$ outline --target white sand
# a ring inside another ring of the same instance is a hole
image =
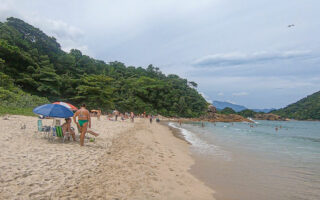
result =
[[[11,116],[9,120],[0,119],[0,199],[136,199],[213,199],[213,191],[191,175],[188,171],[193,162],[189,154],[189,147],[187,143],[173,136],[168,127],[155,123],[149,124],[147,120],[137,119],[135,123],[128,122],[119,122],[107,121],[105,117],[98,121],[93,117],[93,128],[101,134],[93,143],[86,139],[84,148],[79,146],[79,140],[77,134],[77,142],[68,142],[62,143],[61,140],[50,141],[37,132],[37,117]],[[53,120],[45,120],[47,124],[51,124]],[[24,124],[26,125],[26,129],[19,128]]]

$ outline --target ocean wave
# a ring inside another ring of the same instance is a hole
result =
[[[194,150],[199,153],[208,155],[221,156],[225,158],[225,160],[231,160],[231,158],[230,153],[221,149],[220,147],[212,144],[210,144],[200,138],[194,133],[184,128],[180,127],[174,123],[173,122],[169,122],[168,125],[176,129],[180,130],[181,133],[188,142],[190,142],[193,147]]]

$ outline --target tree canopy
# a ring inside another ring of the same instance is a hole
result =
[[[232,108],[229,107],[227,107],[220,111],[221,114],[236,114],[236,110],[235,112]]]
[[[145,68],[141,67],[128,66],[118,61],[107,63],[82,54],[81,50],[73,49],[68,53],[61,50],[60,45],[54,37],[48,36],[40,30],[25,22],[19,19],[11,17],[5,22],[0,24],[0,68],[1,76],[9,80],[10,86],[6,85],[2,79],[2,85],[0,89],[12,92],[16,94],[22,92],[35,98],[35,102],[40,103],[44,101],[65,101],[77,105],[84,102],[91,108],[99,108],[106,112],[116,108],[121,111],[131,111],[139,113],[146,111],[148,113],[169,116],[196,117],[201,115],[206,109],[208,104],[202,96],[196,91],[197,85],[195,82],[191,82],[176,75],[164,75],[157,66],[150,65]],[[3,99],[8,97],[3,90],[0,97],[1,104],[5,106]]]
[[[295,103],[291,104],[284,108],[274,111],[271,112],[282,117],[291,118],[301,120],[312,120],[317,119],[315,120],[320,120],[320,91],[317,92],[312,94],[302,99]]]

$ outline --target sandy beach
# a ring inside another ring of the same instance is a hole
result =
[[[129,121],[121,122],[108,121],[105,117],[98,121],[93,117],[93,127],[100,135],[94,142],[90,142],[89,138],[85,139],[85,147],[79,147],[79,134],[77,134],[77,142],[68,141],[63,144],[60,138],[53,141],[48,140],[43,134],[37,132],[37,117],[10,116],[8,120],[0,119],[0,199],[213,199],[213,191],[203,183],[190,174],[189,170],[194,162],[190,155],[188,143],[174,136],[168,127],[157,123],[150,124],[147,120],[137,118],[134,124]],[[53,120],[44,120],[44,124],[51,124]],[[26,129],[21,129],[21,125],[26,125]]]

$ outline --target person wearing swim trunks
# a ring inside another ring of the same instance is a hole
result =
[[[91,119],[89,111],[86,109],[86,105],[84,104],[82,104],[80,109],[77,111],[76,112],[73,117],[74,122],[75,122],[80,130],[81,133],[80,138],[80,146],[82,146],[84,145],[84,141],[85,135],[87,131],[89,125],[89,128],[91,128]],[[78,117],[78,122],[76,121],[76,117]]]

